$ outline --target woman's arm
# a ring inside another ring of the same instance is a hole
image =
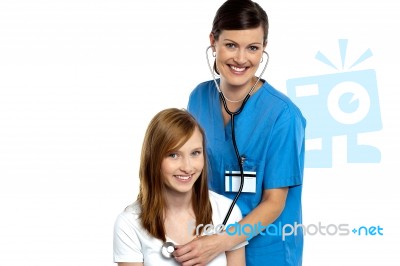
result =
[[[220,234],[200,237],[182,246],[178,246],[178,249],[173,253],[176,260],[182,264],[182,266],[205,265],[221,253],[229,250],[246,240],[247,236],[243,234],[230,235],[226,234]],[[258,224],[259,222],[265,227],[275,221],[284,209],[288,190],[287,186],[286,188],[281,188],[264,190],[263,193],[262,199],[258,206],[251,211],[248,215],[239,222],[242,226],[246,224]]]
[[[227,251],[226,253],[227,261],[227,266],[244,266],[246,265],[245,256],[245,247],[242,247],[231,251]]]

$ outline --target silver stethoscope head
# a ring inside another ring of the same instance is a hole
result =
[[[165,242],[162,246],[161,251],[162,255],[166,258],[170,258],[172,257],[172,253],[175,251],[175,247],[174,243],[170,242]]]

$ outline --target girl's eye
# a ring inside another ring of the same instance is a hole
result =
[[[168,157],[173,158],[177,158],[178,156],[178,154],[176,153],[172,153],[168,154]]]
[[[202,152],[200,151],[195,151],[191,154],[194,156],[198,156],[202,154]]]
[[[226,46],[228,48],[235,48],[235,44],[231,43],[227,43]]]

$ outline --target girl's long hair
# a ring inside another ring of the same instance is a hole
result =
[[[166,242],[166,234],[164,225],[165,213],[164,182],[161,173],[161,165],[163,160],[171,151],[176,150],[183,146],[193,134],[197,127],[201,133],[203,138],[203,145],[204,167],[202,173],[194,184],[192,195],[192,204],[196,219],[196,226],[200,224],[212,224],[212,210],[209,198],[208,186],[206,148],[205,143],[205,136],[204,132],[192,115],[190,115],[187,111],[174,108],[170,108],[159,112],[151,121],[146,131],[142,148],[139,173],[140,183],[140,188],[138,196],[138,201],[141,206],[141,213],[140,217],[143,226],[152,236]],[[188,225],[181,225],[186,227]]]

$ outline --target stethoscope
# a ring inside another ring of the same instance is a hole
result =
[[[269,59],[269,54],[265,51],[262,52],[266,55],[266,63],[257,80],[243,100],[241,106],[234,112],[230,111],[228,107],[226,102],[226,98],[220,88],[213,70],[211,66],[210,61],[208,55],[209,49],[214,46],[209,46],[206,50],[206,57],[208,66],[219,94],[219,98],[223,104],[225,110],[230,116],[232,143],[234,148],[238,163],[240,172],[240,185],[238,190],[234,198],[224,219],[222,224],[225,226],[238,199],[243,189],[244,183],[244,175],[243,164],[246,158],[246,157],[240,154],[237,145],[236,141],[235,128],[235,116],[240,114],[242,111],[251,94],[259,82],[266,69],[268,65]],[[162,245],[161,254],[166,258],[171,258],[173,253],[175,249],[175,245],[171,242],[166,242]]]

